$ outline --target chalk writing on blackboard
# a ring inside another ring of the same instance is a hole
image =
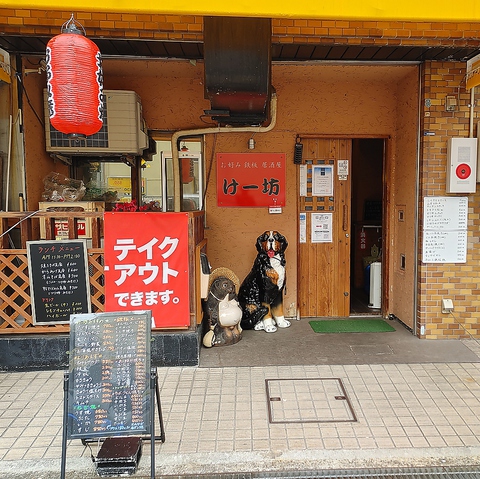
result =
[[[71,315],[70,349],[69,412],[69,438],[82,438],[105,437],[126,434],[148,433],[151,425],[150,370],[151,311],[136,311],[132,312],[84,314]]]
[[[56,324],[69,323],[71,314],[86,313],[91,312],[87,253],[85,240],[67,240],[57,241],[27,241],[27,252],[30,282],[30,292],[32,301],[33,324]]]

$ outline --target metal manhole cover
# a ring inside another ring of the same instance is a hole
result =
[[[356,422],[357,419],[343,384],[339,378],[302,378],[300,379],[266,379],[266,390],[269,418],[269,423],[298,423],[313,422],[317,423],[328,422]]]

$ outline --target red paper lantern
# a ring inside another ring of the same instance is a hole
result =
[[[62,28],[62,33],[54,37],[48,42],[46,51],[48,103],[50,120],[51,125],[62,133],[74,136],[87,136],[97,133],[103,125],[102,115],[103,101],[102,103],[103,77],[100,52],[96,44],[84,36],[83,32],[77,28],[72,17]]]
[[[187,184],[194,180],[193,173],[193,160],[190,158],[182,158],[181,160],[182,164],[181,168],[182,178],[182,183]]]

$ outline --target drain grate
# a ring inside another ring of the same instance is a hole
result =
[[[303,378],[299,379],[265,379],[269,418],[269,423],[299,423],[354,422],[358,421],[356,417],[342,381],[338,378]]]
[[[390,468],[348,469],[305,471],[279,471],[257,472],[206,474],[174,476],[177,479],[286,479],[478,479],[480,476],[480,465],[476,466],[454,467],[403,468]],[[156,476],[160,479],[173,479],[172,476]]]
[[[406,469],[376,469],[342,470],[320,471],[315,472],[311,471],[300,475],[285,472],[281,473],[276,472],[272,474],[268,473],[255,476],[255,479],[350,479],[446,479],[478,479],[480,470],[472,471],[465,470],[461,471],[446,471],[441,469],[427,468],[410,468]],[[254,479],[253,475],[251,479]]]

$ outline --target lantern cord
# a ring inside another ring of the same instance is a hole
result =
[[[204,189],[202,201],[202,207],[205,211],[205,203],[207,192],[207,191],[209,184],[214,160],[216,148],[217,135],[215,133],[214,135],[213,141],[212,152],[210,162],[207,175],[205,188]]]
[[[86,37],[86,32],[82,24],[74,19],[74,15],[72,12],[70,19],[62,25],[61,29],[61,33],[73,33],[82,34]]]

